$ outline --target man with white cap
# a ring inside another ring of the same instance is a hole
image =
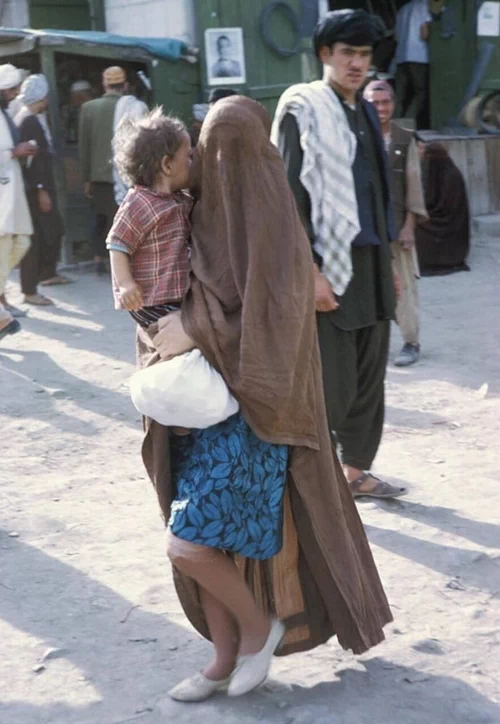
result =
[[[21,260],[28,250],[33,227],[25,192],[20,160],[35,156],[37,152],[36,145],[29,142],[20,142],[18,131],[7,110],[9,103],[17,97],[22,79],[22,72],[11,64],[0,65],[0,338],[20,330],[20,325],[12,316],[23,316],[22,312],[8,304],[5,298],[5,287],[10,272]]]
[[[62,121],[65,131],[66,144],[78,144],[79,119],[82,107],[84,103],[93,99],[92,85],[86,80],[77,80],[72,83],[70,87],[69,102],[62,107],[61,112]]]
[[[125,70],[118,66],[111,66],[103,72],[104,95],[100,98],[86,102],[82,107],[79,128],[79,138],[80,156],[85,193],[92,201],[96,215],[96,224],[94,234],[94,256],[97,274],[106,273],[105,260],[107,256],[106,245],[106,237],[111,227],[117,208],[114,192],[114,183],[112,157],[112,143],[116,105],[126,90],[127,80]]]
[[[19,96],[22,106],[14,120],[19,130],[21,141],[32,139],[37,142],[38,154],[24,169],[25,188],[34,228],[31,246],[21,263],[21,285],[25,303],[41,306],[52,304],[51,300],[38,292],[37,285],[48,286],[69,283],[68,279],[57,274],[57,264],[61,247],[62,225],[57,203],[56,188],[53,167],[55,154],[52,136],[46,115],[48,105],[49,85],[45,76],[40,74],[32,74],[23,82]]]

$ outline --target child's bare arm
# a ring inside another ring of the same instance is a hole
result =
[[[143,299],[142,292],[138,284],[134,280],[132,276],[129,256],[127,253],[115,250],[110,250],[110,256],[112,273],[119,287],[120,300],[125,308],[130,311],[139,310],[143,305]]]

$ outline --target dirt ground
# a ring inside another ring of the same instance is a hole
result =
[[[74,285],[53,290],[56,307],[30,311],[21,334],[0,343],[0,410],[3,445],[0,473],[0,718],[1,724],[158,724],[162,723],[247,724],[260,721],[272,724],[500,724],[500,421],[499,294],[500,250],[486,246],[473,252],[473,272],[421,281],[423,361],[407,371],[389,367],[387,382],[388,404],[385,435],[375,470],[393,481],[402,481],[410,487],[410,496],[399,502],[358,504],[396,617],[384,644],[359,658],[340,650],[335,640],[313,652],[275,661],[268,685],[240,700],[216,699],[194,707],[173,703],[166,695],[170,686],[199,668],[209,654],[209,646],[190,629],[178,605],[164,551],[164,532],[153,493],[140,464],[140,421],[129,400],[127,383],[134,366],[133,324],[126,314],[113,311],[108,281],[81,271]],[[392,356],[400,346],[398,330],[394,329]],[[9,289],[14,302],[19,290],[14,280]]]

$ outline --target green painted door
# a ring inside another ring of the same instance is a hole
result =
[[[83,30],[87,30],[92,29],[91,15],[89,5],[89,0],[29,0],[30,24],[32,28]]]
[[[477,52],[476,33],[476,0],[446,0],[446,12],[450,14],[447,23],[440,19],[435,19],[431,25],[430,48],[430,83],[431,127],[437,130],[458,114],[465,90],[471,78]]]
[[[242,28],[243,32],[247,82],[235,87],[250,96],[260,101],[273,113],[280,95],[288,86],[301,81],[303,76],[302,53],[286,57],[270,49],[264,42],[260,27],[260,15],[269,4],[269,0],[196,0],[197,17],[202,55],[201,61],[202,85],[205,99],[210,89],[207,76],[206,53],[204,41],[206,28]],[[270,38],[281,48],[290,49],[297,45],[297,35],[291,22],[284,14],[277,11],[270,16],[268,28]],[[290,7],[300,18],[300,0],[289,0]]]

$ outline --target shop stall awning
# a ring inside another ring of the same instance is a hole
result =
[[[152,57],[174,61],[184,58],[191,60],[196,51],[188,46],[182,41],[171,38],[146,38],[126,36],[97,31],[91,31],[15,29],[0,27],[0,57],[29,51],[38,45],[64,45],[65,41],[71,41],[91,46],[102,46],[122,48],[139,49]]]

